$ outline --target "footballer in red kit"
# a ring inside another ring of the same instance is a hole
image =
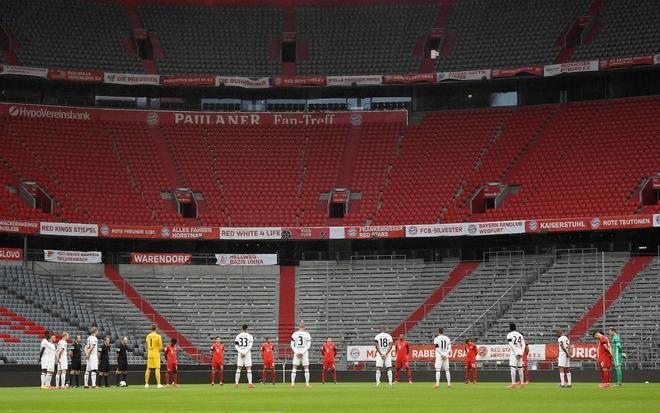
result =
[[[337,350],[336,345],[332,342],[332,338],[328,337],[325,342],[322,346],[323,364],[322,379],[321,383],[324,384],[325,383],[326,373],[329,370],[331,370],[333,377],[334,383],[337,383],[337,378],[335,364],[335,359],[337,354]]]
[[[262,345],[261,349],[263,365],[262,374],[262,384],[265,384],[266,380],[267,370],[271,370],[271,381],[274,386],[276,382],[276,377],[274,357],[274,346],[270,341],[270,337],[266,337],[266,341]]]
[[[475,384],[477,383],[477,359],[478,349],[475,343],[470,339],[465,339],[466,347],[466,360],[465,358],[466,378],[465,383],[468,384],[470,383],[470,374],[472,371],[472,383]]]
[[[411,370],[409,365],[410,347],[408,342],[404,338],[403,334],[400,334],[398,340],[395,342],[394,347],[396,351],[396,362],[395,377],[394,384],[398,383],[399,374],[401,369],[406,369],[407,372],[408,382],[412,384],[412,377]]]
[[[525,384],[529,384],[528,363],[529,348],[529,344],[527,339],[524,340],[525,348],[523,354],[523,361],[522,359],[524,374],[525,380]]]
[[[601,369],[601,383],[598,387],[610,387],[610,370],[612,366],[612,350],[607,336],[601,331],[593,332],[593,336],[598,342],[598,346],[597,355],[598,363]]]
[[[219,384],[223,385],[224,359],[224,355],[225,347],[222,343],[220,337],[216,337],[213,343],[210,351],[212,356],[212,364],[211,385],[215,385],[215,381],[216,371],[219,375]]]
[[[171,386],[179,386],[177,378],[177,341],[176,337],[171,339],[171,344],[167,346],[165,350],[166,362],[166,385],[170,385],[170,374],[172,379]]]

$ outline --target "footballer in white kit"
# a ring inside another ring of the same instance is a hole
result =
[[[97,329],[96,327],[92,327],[84,349],[84,354],[87,362],[84,377],[84,387],[88,389],[90,377],[91,379],[91,387],[96,389],[96,382],[98,367],[98,350]]]
[[[47,340],[42,342],[41,365],[42,373],[45,372],[45,375],[42,375],[42,388],[50,388],[52,377],[55,367],[56,344],[54,342],[56,338],[54,334]]]
[[[435,358],[436,381],[434,388],[438,388],[441,376],[441,371],[445,371],[448,387],[451,387],[451,378],[449,370],[449,360],[452,349],[451,341],[448,337],[444,335],[444,329],[439,327],[438,334],[434,340],[435,353],[436,359]]]
[[[392,361],[391,352],[393,344],[394,343],[391,335],[385,332],[385,327],[381,325],[379,334],[375,336],[376,358],[376,386],[380,386],[381,371],[383,367],[387,368],[388,380],[390,385],[392,385]]]
[[[57,370],[56,377],[56,387],[64,388],[66,383],[66,376],[68,368],[68,353],[67,349],[68,345],[67,341],[70,335],[66,332],[63,333],[60,340],[57,344],[56,351]]]
[[[564,388],[568,387],[568,388],[572,387],[572,379],[570,371],[570,340],[561,330],[557,330],[555,334],[558,338],[558,364],[560,375],[560,387]]]
[[[291,348],[293,351],[293,356],[291,378],[291,386],[294,388],[297,371],[297,367],[301,365],[304,367],[304,372],[306,384],[306,387],[310,387],[309,380],[310,382],[309,361],[309,351],[311,347],[311,337],[309,333],[305,331],[305,327],[303,323],[301,323],[298,330],[291,335]]]
[[[242,368],[245,367],[247,372],[248,384],[250,388],[254,387],[252,383],[252,373],[251,369],[252,365],[251,352],[254,340],[252,335],[247,332],[248,328],[247,323],[242,326],[243,331],[236,336],[235,341],[235,348],[237,352],[237,369],[235,377],[235,387],[239,386],[240,377]]]
[[[510,323],[509,327],[510,331],[507,335],[507,342],[511,350],[509,365],[510,363],[511,375],[512,384],[508,387],[516,387],[516,372],[518,373],[520,380],[518,384],[522,388],[525,382],[523,368],[523,355],[525,348],[525,343],[523,335],[516,331],[516,326],[514,323]]]

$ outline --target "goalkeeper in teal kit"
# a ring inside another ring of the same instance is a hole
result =
[[[616,328],[610,328],[610,334],[612,337],[611,344],[612,352],[613,364],[615,368],[617,380],[617,386],[622,386],[622,370],[623,360],[627,357],[623,350],[620,337],[617,332]]]

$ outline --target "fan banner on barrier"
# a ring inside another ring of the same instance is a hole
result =
[[[321,86],[326,86],[326,76],[277,76],[272,78],[272,86],[276,88],[289,87]]]
[[[22,261],[24,257],[23,249],[17,248],[0,248],[0,261]]]
[[[494,235],[517,234],[525,233],[525,221],[519,220],[521,221],[501,221],[485,222],[471,223],[467,224],[467,234],[474,236]]]
[[[441,82],[447,80],[454,80],[463,81],[476,80],[491,79],[491,69],[484,69],[482,70],[461,71],[447,72],[440,72],[436,73],[436,81]]]
[[[360,239],[383,238],[403,238],[405,235],[405,230],[403,225],[395,225],[391,226],[373,226],[351,227],[345,227],[345,239]]]
[[[39,232],[39,223],[35,222],[22,221],[6,220],[0,220],[0,232],[5,233],[33,234]]]
[[[330,227],[287,227],[282,229],[281,236],[283,240],[304,240],[308,239],[312,240],[316,240],[331,239]]]
[[[477,361],[499,361],[508,360],[511,353],[511,348],[507,345],[478,345]],[[376,360],[376,351],[374,346],[347,345],[347,362],[372,362]],[[429,345],[410,345],[409,361],[431,361],[435,360],[435,346],[431,344]],[[546,360],[546,345],[540,345],[530,345],[529,360]],[[466,356],[465,345],[452,345],[452,351],[449,360],[453,362],[457,362],[464,361]],[[394,350],[392,350],[392,357],[396,360],[396,355]]]
[[[48,78],[48,69],[44,68],[40,68],[23,66],[0,65],[0,75],[9,75],[24,76],[33,77]]]
[[[131,264],[152,265],[184,265],[192,263],[192,253],[152,253],[138,252],[130,254]]]
[[[217,265],[226,266],[264,266],[277,265],[277,254],[215,254]]]
[[[112,84],[131,85],[160,85],[160,75],[144,74],[134,74],[118,73],[104,72],[104,83]]]
[[[83,237],[98,237],[98,225],[96,224],[61,223],[51,222],[41,222],[39,232],[42,235],[72,236]]]
[[[571,62],[556,64],[548,65],[544,66],[544,76],[547,77],[563,74],[569,73],[590,72],[599,71],[599,60],[588,60],[590,61]]]
[[[175,87],[179,86],[202,87],[211,87],[215,85],[215,80],[214,76],[205,76],[201,75],[197,76],[192,75],[186,76],[181,76],[165,75],[160,77],[160,83],[164,86]]]
[[[434,83],[436,80],[436,73],[412,73],[408,74],[403,74],[383,75],[383,84],[402,84],[425,83]]]
[[[491,72],[491,78],[499,78],[514,77],[520,74],[524,74],[538,76],[543,76],[544,70],[542,66],[530,66],[526,67],[515,68],[497,69],[493,69]]]
[[[354,84],[358,86],[365,85],[380,85],[383,83],[381,75],[365,75],[363,76],[358,75],[354,76],[327,76],[327,86],[351,86]]]
[[[654,64],[654,55],[646,55],[648,56],[643,56],[620,58],[604,59],[600,61],[599,68],[602,69],[608,69],[626,67],[638,65],[650,65]]]
[[[76,82],[95,83],[102,83],[104,79],[104,73],[101,71],[92,71],[70,70],[66,70],[48,69],[48,78],[52,80],[63,80]]]
[[[44,255],[45,261],[61,263],[84,263],[93,264],[102,262],[102,256],[101,252],[95,251],[76,251],[54,250],[44,250]]]
[[[375,362],[377,355],[377,353],[374,345],[367,346],[361,345],[347,345],[347,351],[346,356],[347,362]],[[391,356],[394,361],[396,358],[396,351],[393,347],[391,351]]]
[[[265,89],[270,87],[270,79],[267,77],[258,78],[240,77],[216,76],[214,80],[215,82],[215,86],[234,87],[250,89]]]
[[[419,237],[419,238],[432,237],[440,237],[463,236],[467,234],[467,229],[466,224],[460,223],[453,224],[430,224],[406,225],[406,237],[414,238]]]
[[[242,240],[265,239],[281,239],[282,235],[282,227],[237,227],[235,228],[220,228],[219,238],[226,240]]]
[[[572,360],[593,360],[597,358],[597,349],[598,345],[589,343],[572,343],[569,350],[570,355]],[[546,360],[556,360],[558,357],[559,347],[557,343],[546,345]]]

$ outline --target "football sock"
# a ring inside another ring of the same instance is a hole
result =
[[[154,369],[157,384],[159,385],[161,384],[161,380],[160,369]]]
[[[60,375],[61,374],[57,373],[55,375],[55,387],[60,387]]]
[[[306,370],[305,368],[305,373],[304,373],[306,384],[309,385],[310,377],[310,372],[308,368]]]
[[[52,372],[51,374],[50,372],[46,374],[46,381],[45,385],[48,386],[50,386],[52,382]]]
[[[440,371],[436,371],[435,378],[436,376],[436,386],[437,384],[438,386],[440,381],[441,375]]]
[[[336,369],[332,369],[334,383],[335,382],[337,381]]]
[[[91,379],[92,387],[96,387],[96,383],[97,373],[94,371],[92,371],[91,374]]]
[[[473,381],[476,382],[477,382],[477,368],[473,368],[472,371],[473,369]]]
[[[410,367],[407,367],[407,376],[409,381],[413,380],[412,379],[412,375]]]
[[[291,384],[294,385],[295,385],[296,375],[296,369],[294,368],[291,373]]]
[[[387,374],[388,378],[389,384],[392,384],[393,379],[393,375],[391,370],[388,370]]]
[[[572,385],[572,381],[571,374],[569,371],[567,374],[566,372],[566,377],[567,385]]]
[[[66,372],[62,372],[61,375],[60,379],[62,388],[63,386],[64,388],[66,384],[66,380],[67,376]]]
[[[515,367],[511,367],[511,383],[514,384],[516,383],[516,369]]]
[[[127,373],[124,373],[123,376],[123,381],[127,383]]]
[[[466,369],[466,377],[465,381],[468,382],[470,381],[470,369],[468,366]]]
[[[173,373],[173,384],[178,384],[177,375],[177,373]]]
[[[449,370],[446,370],[445,372],[446,376],[447,384],[450,385],[451,383],[451,375]]]
[[[324,369],[322,372],[322,383],[326,382],[325,381],[326,374],[326,370]]]
[[[104,383],[107,388],[108,386],[109,377],[106,373],[106,375],[104,375]]]
[[[398,383],[399,377],[400,369],[397,368],[395,371],[395,381],[397,381]]]
[[[264,369],[262,369],[262,382],[265,382],[266,380],[266,370]]]
[[[235,376],[235,384],[239,384],[240,379],[241,371],[240,369],[237,369]]]
[[[252,384],[252,373],[249,369],[247,372],[247,377],[249,385],[250,384]]]
[[[211,380],[210,380],[212,384],[215,382],[215,377],[216,373],[214,369],[211,374]]]
[[[622,368],[620,367],[616,367],[616,371],[617,383],[622,383]]]
[[[523,368],[518,368],[519,380],[520,378],[520,383],[524,383],[525,381],[524,371]]]
[[[381,372],[382,371],[378,370],[376,372],[376,383],[379,384],[380,382],[381,376]]]
[[[145,384],[148,384],[149,382],[150,375],[151,371],[151,369],[147,368],[145,372]]]
[[[170,381],[170,376],[169,372],[166,372],[165,375],[165,384],[168,385],[170,384],[169,379]]]
[[[271,372],[272,382],[274,383],[276,380],[276,373],[275,369],[272,369]]]
[[[79,386],[80,384],[80,374],[76,374],[75,377],[76,386]]]
[[[564,372],[560,372],[560,382],[563,387],[566,383],[565,382],[565,374]]]
[[[90,373],[89,372],[85,372],[84,375],[84,386],[87,387],[88,387],[89,383],[89,377]]]
[[[46,373],[42,371],[41,374],[40,378],[41,382],[41,385],[42,387],[45,386],[45,381]]]

